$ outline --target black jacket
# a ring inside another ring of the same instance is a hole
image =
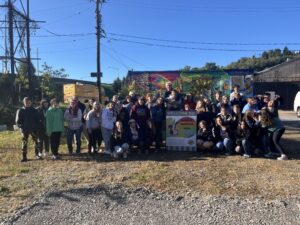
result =
[[[38,113],[38,119],[39,119],[38,123],[39,127],[38,125],[38,131],[41,132],[45,132],[46,130],[46,115],[47,109],[46,109],[42,107],[40,107],[36,108],[36,109]]]
[[[39,117],[38,112],[35,108],[31,107],[23,107],[17,111],[16,118],[15,122],[20,129],[21,127],[21,131],[24,133],[38,132],[39,124]]]
[[[213,139],[212,132],[208,129],[207,128],[204,132],[202,129],[199,129],[197,135],[197,140],[200,139],[198,140],[209,141],[213,141]]]

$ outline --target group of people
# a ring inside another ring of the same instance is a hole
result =
[[[45,154],[49,154],[49,145],[54,159],[60,158],[59,151],[60,140],[66,122],[67,130],[66,134],[69,154],[73,155],[73,142],[75,138],[76,148],[75,153],[80,155],[81,147],[81,139],[82,133],[88,140],[88,153],[92,155],[99,151],[102,141],[104,142],[104,152],[116,158],[121,157],[126,158],[135,148],[138,154],[149,154],[150,150],[158,152],[162,151],[165,128],[166,114],[167,110],[195,111],[197,115],[197,146],[199,151],[217,151],[226,155],[239,154],[249,158],[255,154],[263,154],[267,157],[272,157],[277,153],[281,154],[277,160],[287,160],[287,155],[279,142],[285,130],[284,126],[278,116],[278,98],[271,100],[269,94],[252,98],[245,99],[239,90],[239,85],[234,85],[234,91],[228,96],[223,96],[219,90],[215,94],[215,99],[211,101],[204,97],[197,100],[191,92],[184,96],[173,88],[171,83],[167,83],[165,93],[161,96],[153,96],[150,92],[145,96],[137,96],[133,90],[122,102],[117,95],[103,105],[93,99],[86,100],[85,104],[74,97],[70,100],[70,104],[64,112],[60,108],[56,99],[51,99],[50,104],[43,98],[38,108],[34,108],[30,99],[26,96],[23,101],[24,107],[17,112],[16,123],[22,132],[22,162],[27,161],[27,145],[30,134],[34,142],[36,159],[41,159],[43,148]]]

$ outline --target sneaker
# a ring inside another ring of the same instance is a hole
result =
[[[281,155],[281,156],[276,159],[278,160],[288,160],[288,157],[284,154]]]
[[[45,158],[50,154],[48,152],[44,152],[43,155]]]
[[[36,155],[36,159],[39,160],[43,159],[42,158],[40,155]]]
[[[42,153],[40,151],[38,154],[39,157],[42,157]]]
[[[248,154],[243,154],[243,157],[246,158],[250,158],[252,157]]]
[[[268,153],[263,156],[266,158],[272,158],[273,157],[273,153],[271,152]]]
[[[57,155],[53,155],[52,158],[53,160],[57,160],[58,158],[58,156]]]
[[[21,158],[23,159],[19,162],[27,162],[28,161],[26,157],[25,158]]]

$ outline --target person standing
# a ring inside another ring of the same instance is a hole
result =
[[[105,145],[105,149],[104,153],[107,154],[111,154],[111,150],[110,143],[111,137],[113,133],[114,124],[117,116],[113,106],[113,103],[108,103],[107,107],[102,111],[101,121],[102,120],[101,126],[101,130],[103,138]]]
[[[55,160],[59,158],[59,156],[58,149],[59,149],[61,133],[64,131],[64,120],[63,111],[59,108],[57,100],[55,98],[50,100],[50,107],[47,112],[46,115],[46,130],[47,134],[50,138],[50,141],[51,151],[53,155],[53,159]]]
[[[20,129],[22,136],[22,157],[21,162],[25,162],[28,160],[27,157],[27,148],[29,136],[30,134],[35,145],[35,151],[36,159],[42,159],[39,155],[39,148],[40,146],[37,134],[38,130],[38,114],[37,110],[33,107],[30,98],[26,97],[23,100],[23,108],[19,109],[17,112],[15,121],[17,125]]]
[[[143,152],[144,150],[147,155],[149,151],[149,149],[148,148],[150,143],[148,143],[148,134],[149,136],[148,129],[148,121],[151,119],[150,112],[149,108],[145,105],[145,99],[144,97],[140,97],[137,104],[132,107],[131,114],[131,119],[134,119],[139,127],[142,134],[143,141],[144,145],[144,149],[142,149]]]
[[[93,153],[96,153],[97,148],[96,147],[97,140],[98,140],[101,133],[100,126],[101,128],[101,108],[99,102],[97,102],[97,101],[93,103],[93,109],[89,111],[86,117],[86,126],[88,133],[89,136],[88,151],[89,154],[92,154],[92,150],[93,148]]]
[[[78,106],[78,102],[74,99],[73,99],[70,104],[70,105],[66,110],[64,114],[64,118],[67,122],[68,123],[67,136],[67,141],[68,149],[70,156],[73,152],[73,148],[72,143],[74,135],[75,135],[76,141],[76,154],[79,154],[81,149],[81,134],[83,129],[82,118],[82,112],[80,108]]]
[[[39,116],[39,123],[38,134],[38,138],[40,146],[39,148],[40,152],[39,151],[39,156],[42,156],[43,148],[45,148],[44,152],[44,156],[47,156],[49,153],[49,136],[47,135],[46,128],[46,114],[48,110],[49,106],[49,104],[47,100],[46,99],[42,99],[38,108],[36,108],[38,112]]]

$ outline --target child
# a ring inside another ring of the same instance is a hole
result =
[[[123,158],[127,158],[129,147],[128,143],[126,143],[126,136],[125,132],[123,128],[123,125],[121,121],[117,121],[115,124],[113,132],[113,134],[111,137],[111,144],[112,156],[115,158],[119,158],[117,157],[122,156]]]
[[[214,146],[213,139],[211,131],[207,126],[207,125],[206,121],[203,120],[199,122],[199,129],[197,135],[197,147],[202,150],[211,150],[213,147]]]
[[[244,152],[243,156],[246,158],[250,158],[251,156],[251,131],[246,122],[245,121],[241,121],[237,128],[236,133],[236,141],[237,147],[236,145],[235,151],[238,153],[240,153],[243,148]]]

